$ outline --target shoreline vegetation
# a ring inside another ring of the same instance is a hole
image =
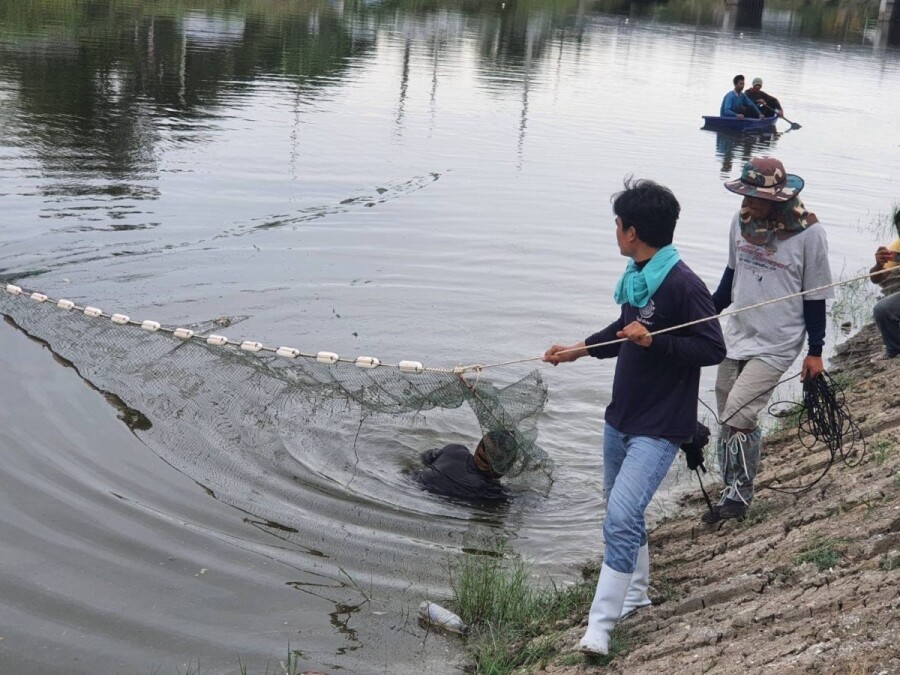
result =
[[[869,359],[883,351],[880,336],[871,323],[838,348],[829,370],[843,385],[848,408],[866,440],[860,464],[851,467],[838,460],[812,490],[790,495],[766,488],[810,481],[821,472],[830,454],[820,443],[807,450],[799,440],[796,427],[782,421],[765,436],[758,494],[745,520],[708,526],[699,522],[705,506],[698,488],[683,496],[678,513],[659,522],[650,533],[652,606],[635,612],[617,626],[611,655],[603,659],[587,658],[576,650],[593,594],[600,563],[586,566],[578,583],[561,586],[536,583],[527,562],[504,554],[502,545],[495,556],[467,554],[452,573],[453,608],[473,628],[466,642],[472,672],[485,674],[532,673],[571,675],[590,672],[633,673],[900,673],[900,471],[900,392],[893,386],[900,371],[900,358],[873,365]]]

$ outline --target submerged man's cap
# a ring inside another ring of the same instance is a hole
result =
[[[777,202],[786,202],[797,196],[804,187],[804,180],[799,176],[787,173],[781,161],[773,157],[760,157],[752,159],[744,165],[740,179],[725,182],[724,185],[729,191],[746,196],[759,198]]]
[[[757,77],[752,80],[752,85],[755,86],[757,85],[762,86],[763,82],[761,78]]]

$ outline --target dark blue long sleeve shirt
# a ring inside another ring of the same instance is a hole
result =
[[[725,359],[726,349],[718,318],[655,336],[648,349],[629,341],[601,347],[592,346],[617,339],[616,332],[637,319],[651,332],[716,315],[712,298],[705,284],[682,262],[677,262],[646,306],[639,309],[627,303],[622,306],[619,319],[585,340],[589,355],[598,358],[617,358],[611,401],[606,410],[606,421],[621,433],[661,437],[678,441],[691,438],[697,429],[697,404],[701,367],[715,365]]]
[[[500,482],[491,478],[490,473],[478,469],[472,455],[467,448],[458,444],[449,444],[441,448],[433,449],[422,453],[421,457],[424,467],[413,474],[413,479],[430,492],[471,501],[501,501],[508,498],[508,493]]]

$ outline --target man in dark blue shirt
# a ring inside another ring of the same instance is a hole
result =
[[[509,496],[499,480],[503,476],[492,468],[491,458],[495,458],[494,465],[510,465],[505,461],[496,461],[501,457],[516,452],[516,442],[513,435],[505,431],[489,431],[480,441],[473,456],[465,446],[457,444],[450,444],[443,447],[425,451],[420,457],[424,467],[413,474],[414,479],[425,489],[434,493],[474,501],[503,501]]]
[[[604,560],[580,649],[589,654],[608,654],[610,633],[621,616],[649,603],[649,559],[644,512],[681,446],[698,432],[697,403],[701,367],[719,364],[726,352],[721,330],[716,315],[711,295],[703,282],[681,260],[671,241],[681,208],[670,190],[653,182],[627,180],[624,191],[613,196],[617,242],[622,255],[631,258],[613,296],[621,307],[619,319],[574,346],[552,345],[543,358],[554,365],[589,355],[598,358],[617,358],[611,401],[606,410],[603,453],[604,483],[607,511],[604,523]]]

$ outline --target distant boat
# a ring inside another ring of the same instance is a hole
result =
[[[754,131],[774,128],[779,115],[762,118],[749,118],[739,119],[735,117],[703,116],[704,122],[703,128],[718,131],[728,131],[738,133],[746,131]]]

